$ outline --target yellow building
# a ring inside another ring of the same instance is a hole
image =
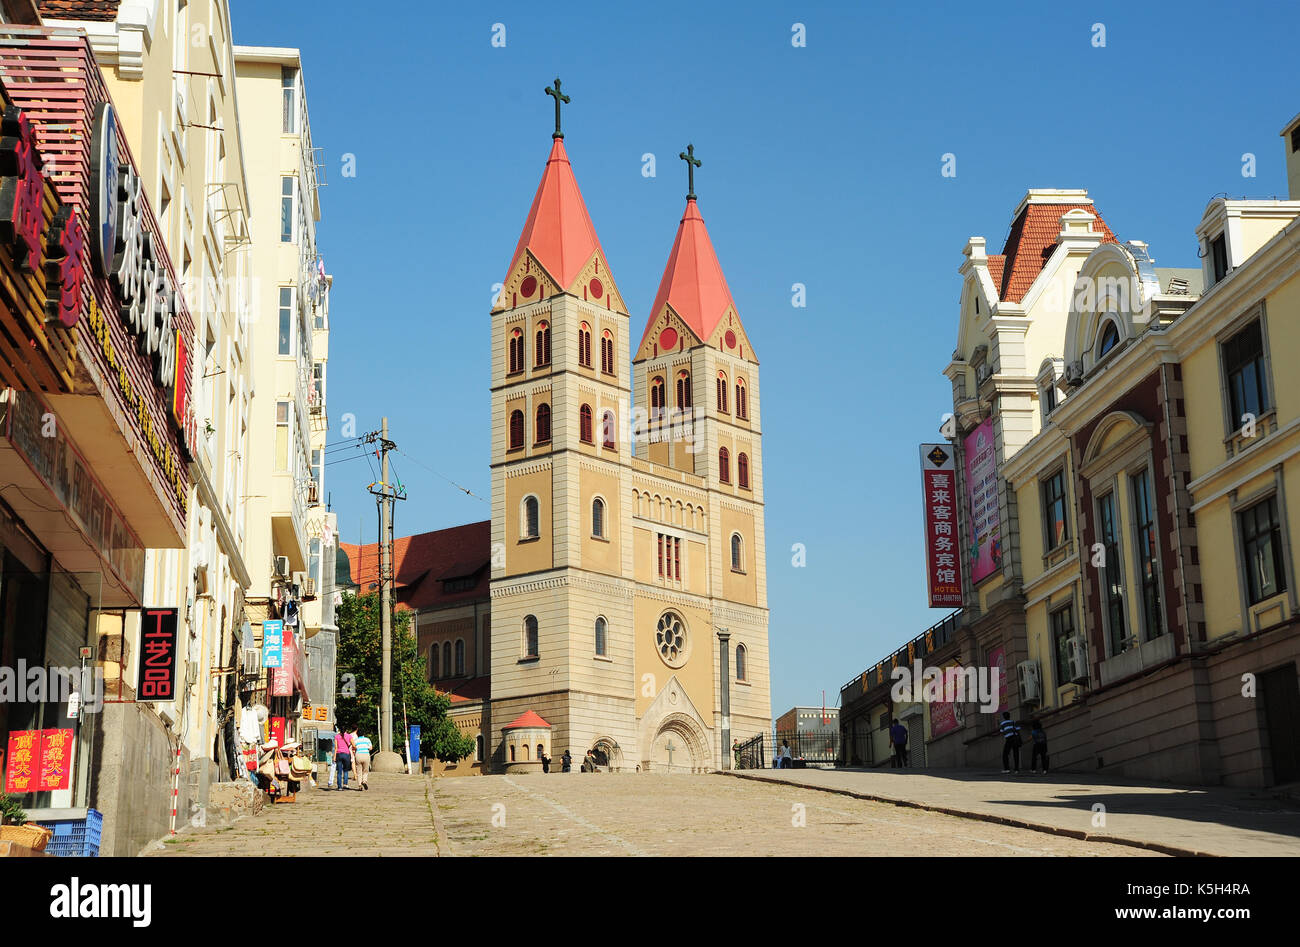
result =
[[[503,727],[531,709],[549,724],[554,755],[569,749],[579,762],[591,747],[614,769],[697,770],[727,765],[731,740],[769,731],[770,714],[759,377],[756,358],[691,193],[654,304],[629,362],[634,326],[587,212],[558,127],[545,169],[492,316],[492,595],[491,699],[485,728],[493,767],[507,765]]]

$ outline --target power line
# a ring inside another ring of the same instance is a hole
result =
[[[409,459],[414,463],[429,471],[453,486],[460,491],[483,502],[489,502],[489,501],[465,487],[426,464],[403,451],[399,448],[395,448],[396,452]]]

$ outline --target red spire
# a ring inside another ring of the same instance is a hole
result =
[[[735,309],[735,305],[695,200],[689,198],[648,321],[642,345],[666,302],[683,319],[702,341],[707,341],[729,308]]]
[[[522,233],[507,272],[507,277],[517,264],[524,250],[528,249],[560,287],[567,290],[600,245],[572,170],[562,139],[556,138]]]

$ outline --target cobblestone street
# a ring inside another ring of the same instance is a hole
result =
[[[305,790],[294,804],[268,807],[223,829],[192,830],[165,844],[152,856],[358,855],[362,856],[509,855],[763,856],[1002,855],[1151,856],[1136,848],[1091,842],[782,785],[711,775],[604,774],[593,776],[574,773],[545,776],[495,776],[433,780],[416,776],[372,776],[369,792]]]

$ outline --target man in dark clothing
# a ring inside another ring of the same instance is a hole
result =
[[[1004,774],[1011,773],[1010,760],[1014,758],[1015,774],[1019,774],[1021,740],[1019,733],[1019,725],[1011,720],[1010,712],[1003,711],[1000,729],[1004,739],[1004,743],[1002,757]]]
[[[1038,772],[1038,760],[1042,759],[1042,772],[1045,776],[1048,771],[1048,754],[1047,737],[1040,721],[1035,719],[1031,723],[1031,737],[1032,745],[1031,768],[1034,772]]]
[[[570,751],[567,748],[562,756],[562,772],[567,773],[571,772],[571,763],[572,759]]]
[[[907,763],[906,747],[908,739],[908,732],[906,727],[900,724],[897,718],[893,718],[890,730],[890,742],[893,748],[892,768],[907,768]]]

